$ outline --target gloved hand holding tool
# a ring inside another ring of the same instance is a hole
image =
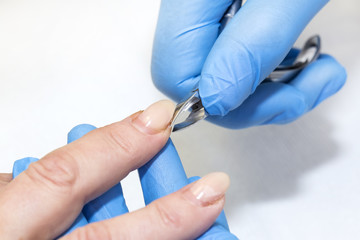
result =
[[[155,85],[168,96],[179,102],[187,98],[193,90],[198,89],[200,98],[210,121],[229,128],[242,128],[256,125],[288,123],[296,119],[316,106],[325,99],[337,92],[344,84],[346,77],[345,69],[331,56],[322,54],[318,57],[316,52],[320,47],[319,37],[310,38],[305,47],[314,61],[306,62],[307,56],[299,55],[299,50],[291,49],[300,34],[309,22],[328,1],[324,0],[248,0],[240,10],[235,6],[242,2],[236,0],[229,10],[229,6],[234,2],[230,0],[209,1],[205,0],[162,0],[153,49],[152,66],[152,75]],[[291,69],[291,65],[299,70],[284,82],[268,81],[269,77],[274,78],[273,72],[281,63]],[[227,13],[234,16],[227,17]],[[301,59],[306,60],[301,64]]]

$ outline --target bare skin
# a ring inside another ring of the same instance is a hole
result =
[[[35,163],[30,164],[29,168],[14,179],[11,174],[0,174],[0,234],[3,239],[54,239],[67,229],[73,222],[85,204],[103,193],[128,175],[131,171],[140,167],[153,157],[166,143],[170,135],[169,125],[174,107],[167,101],[161,101],[152,105],[145,111],[136,113],[121,121],[92,131],[81,138],[48,154]],[[213,173],[165,197],[157,200],[142,209],[107,220],[87,225],[65,236],[64,239],[194,239],[210,227],[223,208],[225,199],[225,192],[229,185],[228,176],[222,173]]]

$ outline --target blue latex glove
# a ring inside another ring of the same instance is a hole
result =
[[[322,101],[338,91],[344,84],[346,77],[345,69],[332,57],[327,55],[321,55],[319,59],[307,67],[294,79],[288,83],[268,83],[260,84],[284,59],[303,29],[322,7],[326,4],[328,0],[252,0],[246,2],[222,33],[218,37],[219,22],[232,1],[228,0],[209,1],[205,0],[162,0],[154,44],[152,62],[152,75],[155,85],[164,93],[175,100],[180,101],[194,89],[199,88],[200,97],[206,110],[210,115],[209,120],[220,125],[231,128],[241,128],[256,125],[286,123],[294,120],[316,106]]]
[[[192,178],[188,181],[180,159],[170,139],[162,150],[150,161],[138,170],[145,200],[146,205],[155,200],[178,190],[189,183],[199,178]],[[128,211],[122,191],[120,182],[102,195],[85,205],[82,211],[73,224],[63,235],[67,234],[79,227],[85,226],[89,223],[95,222],[115,217],[128,212]],[[198,239],[238,239],[230,233],[226,218],[223,211],[211,228]],[[68,143],[76,140],[95,128],[93,125],[83,124],[75,127],[68,133]],[[29,164],[39,159],[33,158],[25,158],[15,161],[13,169],[13,176],[14,178],[23,171],[28,168]]]
[[[163,149],[150,161],[138,170],[144,195],[144,200],[146,205],[157,199],[176,191],[188,184],[198,179],[198,177],[187,179],[183,166],[175,148],[170,139]],[[238,239],[230,233],[227,221],[223,210],[222,212],[210,229],[209,229],[201,236],[197,239],[228,239],[226,240]]]

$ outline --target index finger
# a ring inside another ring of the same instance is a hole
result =
[[[182,99],[192,91],[199,81],[200,73],[207,56],[218,36],[219,23],[226,10],[231,4],[232,0],[218,0],[214,1],[206,0],[162,0],[160,10],[153,47],[152,64],[151,68],[154,84],[162,91],[170,97],[178,101]]]
[[[1,235],[7,239],[20,239],[24,238],[39,239],[51,239],[56,237],[69,226],[80,212],[84,204],[98,196],[117,183],[131,171],[141,166],[158,152],[166,142],[170,134],[169,124],[174,110],[173,104],[168,101],[161,101],[152,105],[145,111],[136,113],[120,122],[101,128],[92,131],[82,138],[56,150],[34,163],[30,164],[29,168],[7,185],[0,195],[0,211],[2,215],[0,229]]]
[[[100,196],[94,199],[90,202],[85,205],[82,212],[86,218],[89,223],[95,222],[111,218],[128,212],[128,209],[126,205],[122,190],[121,184],[117,182],[117,184]],[[82,137],[97,127],[87,124],[80,124],[75,127],[69,132],[68,137],[68,143],[72,142]]]

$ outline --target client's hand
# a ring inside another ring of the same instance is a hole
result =
[[[156,157],[139,171],[143,187],[145,202],[150,204],[144,208],[131,213],[124,214],[127,210],[118,182],[130,172],[142,166],[166,145],[170,132],[169,124],[174,108],[169,102],[161,101],[151,106],[143,112],[136,113],[120,122],[98,129],[94,129],[88,125],[88,134],[78,140],[71,142],[84,134],[74,129],[69,135],[69,144],[50,153],[41,159],[30,164],[26,170],[19,174],[21,170],[15,166],[14,175],[20,174],[12,180],[10,175],[0,175],[0,233],[3,239],[51,239],[57,237],[70,227],[81,226],[63,238],[68,239],[193,239],[205,232],[214,222],[224,206],[224,195],[229,183],[228,177],[221,173],[211,174],[165,197],[161,197],[187,184],[181,176],[181,171],[164,171],[168,168],[158,160],[168,152],[176,153],[170,142]],[[219,218],[217,225],[223,228],[227,227],[223,218]],[[167,174],[173,175],[173,179],[163,179]],[[178,159],[174,159],[176,163],[181,165]],[[36,159],[27,159],[29,163]],[[163,167],[163,171],[155,172]],[[153,182],[157,187],[153,188]]]

